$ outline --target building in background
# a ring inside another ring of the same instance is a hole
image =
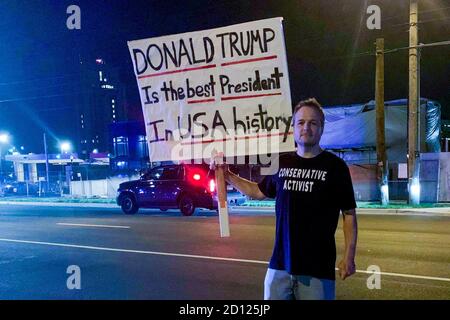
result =
[[[325,106],[325,130],[321,140],[321,146],[325,149],[336,154],[348,163],[353,180],[356,199],[360,201],[377,201],[379,197],[379,189],[377,175],[375,110],[374,100],[364,104],[360,104],[337,106]],[[389,167],[389,191],[391,200],[404,200],[408,199],[407,183],[407,99],[385,101],[386,137],[386,145]],[[150,164],[144,121],[124,121],[110,124],[109,128],[111,140],[111,168],[113,174],[127,173],[132,174],[159,163]],[[438,102],[427,99],[421,99],[420,118],[420,154],[439,154],[441,150],[441,137],[446,135],[441,132],[450,129],[450,125],[447,121],[441,126],[441,107]],[[433,202],[437,201],[436,185],[438,181],[437,174],[437,160],[431,163],[431,155],[422,156],[421,176],[424,183],[434,183],[429,192],[422,192],[422,201]],[[246,159],[235,159],[238,164],[231,169],[244,177],[256,181],[261,180],[260,168],[262,164],[249,164]],[[447,199],[445,195],[438,199]],[[427,178],[432,173],[433,178]],[[442,163],[446,162],[440,158]]]
[[[325,106],[325,129],[321,141],[321,146],[326,149],[337,153],[347,162],[353,164],[376,164],[377,160],[376,145],[376,119],[375,100],[368,103],[336,106]],[[385,130],[387,159],[391,163],[407,163],[407,142],[408,103],[406,99],[398,99],[400,100],[385,101]],[[422,98],[419,111],[420,116],[419,127],[419,152],[440,152],[441,114],[441,107],[438,102]]]
[[[8,149],[16,147],[18,152],[45,153],[43,137],[44,132],[47,138],[47,152],[57,154],[60,150],[60,142],[65,141],[70,142],[72,146],[71,151],[78,153],[80,158],[85,159],[89,158],[89,154],[94,151],[109,153],[108,125],[117,121],[122,121],[126,119],[125,108],[125,88],[120,79],[119,67],[107,64],[104,60],[100,59],[68,56],[66,60],[50,61],[46,63],[39,61],[37,74],[31,75],[27,74],[20,78],[3,83],[0,87],[0,97],[2,101],[2,111],[0,115],[0,132],[8,133],[10,141],[1,143],[2,155],[6,154]],[[24,150],[20,150],[19,146],[24,146]],[[40,77],[38,74],[47,74]]]
[[[16,187],[17,190],[11,193],[16,195],[33,194],[30,190],[25,190],[25,186],[32,188],[41,195],[72,194],[71,185],[73,181],[90,181],[106,179],[110,175],[108,154],[94,152],[90,154],[88,159],[80,159],[76,153],[47,154],[47,159],[45,154],[15,154],[5,156],[5,161],[12,164],[14,172],[10,179],[3,181],[3,186],[0,182],[0,187],[14,183],[23,188]],[[47,175],[49,179],[49,183],[47,185]],[[46,163],[48,157],[48,167]]]
[[[124,90],[120,83],[117,69],[110,67],[100,58],[95,60],[95,63],[90,62],[86,64],[80,61],[80,75],[79,84],[82,94],[78,96],[77,129],[77,134],[74,138],[76,149],[80,155],[80,158],[85,159],[89,158],[89,154],[95,150],[102,153],[110,153],[109,125],[121,121],[125,120],[124,101]]]
[[[325,129],[321,141],[321,147],[337,154],[348,163],[352,177],[356,200],[365,201],[375,201],[379,199],[379,189],[377,177],[376,128],[376,121],[375,100],[368,103],[325,107]],[[394,200],[408,200],[407,152],[407,138],[408,106],[407,99],[398,99],[400,100],[385,101],[385,124],[386,150],[389,172],[389,199]],[[441,134],[441,105],[437,102],[422,97],[420,103],[418,133],[419,142],[418,146],[420,154],[433,153],[438,154],[441,150],[440,140]],[[425,177],[424,165],[421,165],[421,177]],[[431,199],[422,192],[423,200]]]
[[[122,173],[133,174],[150,166],[149,159],[149,153],[144,121],[135,120],[135,121],[114,122],[109,125],[110,147],[111,152],[110,161],[110,166],[113,175]]]

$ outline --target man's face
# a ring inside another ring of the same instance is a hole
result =
[[[294,116],[294,134],[295,142],[299,145],[307,147],[312,147],[319,144],[323,132],[323,128],[321,122],[321,117],[319,111],[313,107],[305,106],[299,109]]]

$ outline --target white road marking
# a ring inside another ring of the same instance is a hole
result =
[[[362,273],[373,274],[377,274],[389,276],[402,277],[410,278],[423,279],[430,280],[445,281],[450,282],[450,279],[448,278],[444,278],[425,276],[421,276],[408,274],[404,274],[385,272],[374,272],[363,270],[356,270],[356,272]],[[338,270],[337,267],[336,270]]]
[[[18,243],[45,245],[63,247],[86,249],[95,250],[118,252],[131,253],[135,253],[153,255],[171,256],[180,257],[203,259],[224,261],[228,261],[250,263],[263,264],[268,265],[268,261],[241,259],[195,255],[183,254],[149,251],[122,249],[103,247],[99,247],[78,245],[58,243],[45,242],[35,241],[21,240],[9,239],[0,238],[0,241]],[[372,272],[364,270],[356,270],[357,273],[375,274],[379,274],[387,276],[401,277],[431,280],[450,282],[450,278],[445,278],[425,276],[405,274],[384,272]]]
[[[218,260],[226,261],[243,262],[265,264],[269,263],[266,261],[250,260],[242,259],[228,258],[218,257],[214,257],[195,255],[184,254],[170,253],[149,251],[122,249],[103,247],[86,246],[78,245],[45,242],[35,241],[20,240],[8,239],[4,239],[0,238],[0,241],[22,243],[35,244],[64,247],[76,248],[96,250],[109,251],[117,252],[134,253],[169,256],[183,257],[203,259]]]
[[[87,224],[83,224],[65,223],[57,223],[57,225],[73,226],[88,227],[94,227],[111,228],[121,228],[128,229],[131,227],[127,226],[121,226],[105,225]]]

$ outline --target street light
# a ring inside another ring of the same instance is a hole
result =
[[[1,143],[5,144],[9,142],[9,135],[7,133],[4,133],[0,134],[0,143]]]
[[[60,147],[61,153],[67,153],[71,151],[72,147],[70,142],[65,141],[60,143]]]
[[[63,141],[61,142],[60,142],[59,146],[62,154],[66,154],[70,152],[72,148],[71,143],[67,141]],[[69,187],[69,191],[71,194],[70,176],[69,178],[68,172],[72,172],[72,169],[73,155],[70,155],[70,166],[66,166],[64,167],[66,171],[66,183],[67,183]]]
[[[421,188],[419,178],[418,179],[417,177],[412,179],[412,183],[409,186],[409,191],[410,197],[415,205],[420,203],[420,198]]]
[[[1,133],[3,134],[0,134],[0,176],[2,180],[3,178],[3,167],[2,156],[3,158],[2,151],[2,146],[3,144],[7,144],[9,141],[9,134],[5,133]]]

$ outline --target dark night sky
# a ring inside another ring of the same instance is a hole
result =
[[[15,145],[24,145],[29,151],[42,152],[42,133],[45,128],[55,136],[63,138],[71,133],[65,131],[64,123],[74,120],[65,103],[74,89],[71,83],[76,73],[75,67],[80,59],[94,59],[101,56],[109,65],[117,69],[127,89],[129,118],[139,118],[141,114],[137,87],[126,41],[219,27],[237,23],[280,16],[284,18],[284,24],[292,98],[293,102],[315,95],[323,105],[362,103],[374,99],[375,56],[362,53],[373,52],[375,39],[384,36],[386,49],[408,46],[408,26],[409,0],[386,1],[342,0],[294,0],[240,1],[230,0],[202,1],[134,1],[112,0],[108,1],[0,0],[0,73],[0,130],[6,130],[13,136]],[[450,118],[450,45],[425,49],[422,54],[421,73],[421,96],[436,100],[442,104],[444,118]],[[420,32],[419,41],[423,43],[450,40],[450,0],[422,0],[419,7]],[[408,63],[407,50],[385,56],[385,100],[408,97]],[[365,9],[372,3],[381,6],[382,30],[367,30]],[[81,7],[81,30],[70,31],[66,27],[66,9],[71,3]]]

